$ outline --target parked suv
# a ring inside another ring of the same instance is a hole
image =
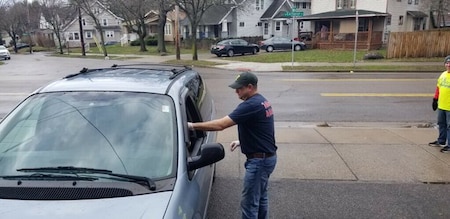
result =
[[[190,131],[186,123],[213,119],[215,115],[213,100],[202,77],[195,71],[187,67],[156,65],[135,65],[96,69],[84,69],[40,88],[30,95],[0,122],[0,214],[2,218],[128,218],[205,218],[215,169],[215,163],[224,157],[224,147],[216,142],[216,132]]]

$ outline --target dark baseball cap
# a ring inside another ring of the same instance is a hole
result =
[[[444,59],[444,63],[450,62],[450,55],[449,55]]]
[[[257,85],[258,79],[256,75],[250,72],[243,72],[237,76],[234,82],[228,86],[234,89],[238,89],[249,84],[256,85]]]

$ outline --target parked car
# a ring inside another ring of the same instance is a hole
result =
[[[109,41],[104,43],[105,46],[110,45],[115,45],[120,43],[117,41]]]
[[[256,44],[252,44],[242,39],[228,39],[219,42],[211,47],[211,53],[216,55],[219,57],[223,56],[221,55],[226,55],[230,57],[234,56],[236,54],[240,54],[244,55],[246,53],[255,54],[259,52],[259,46]]]
[[[5,59],[3,60],[7,60],[11,59],[10,53],[8,49],[5,46],[1,45],[0,45],[0,58]]]
[[[85,69],[44,86],[30,95],[0,122],[0,210],[2,218],[106,218],[110,219],[167,218],[205,218],[215,170],[215,163],[224,158],[224,147],[216,141],[216,132],[190,131],[186,122],[209,120],[215,117],[214,104],[205,82],[198,72],[186,67],[155,65],[132,65],[98,69]]]
[[[18,49],[18,50],[23,48],[27,48],[30,47],[29,44],[25,43],[16,43],[16,49]]]
[[[268,52],[272,52],[275,50],[292,50],[292,46],[293,46],[295,51],[303,50],[306,49],[306,43],[295,40],[292,40],[288,38],[284,37],[280,37],[276,36],[260,42],[260,48],[265,50]]]

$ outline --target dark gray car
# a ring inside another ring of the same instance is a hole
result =
[[[211,53],[217,55],[219,58],[223,55],[228,55],[226,56],[231,57],[237,54],[243,54],[241,55],[250,54],[255,54],[259,52],[259,46],[255,44],[249,43],[246,41],[242,39],[228,39],[219,42],[211,47]]]

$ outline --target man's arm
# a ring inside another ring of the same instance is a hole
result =
[[[225,117],[218,119],[213,120],[204,122],[190,123],[188,123],[188,127],[191,129],[197,130],[208,131],[220,131],[232,126],[236,124],[229,116],[225,116]]]

